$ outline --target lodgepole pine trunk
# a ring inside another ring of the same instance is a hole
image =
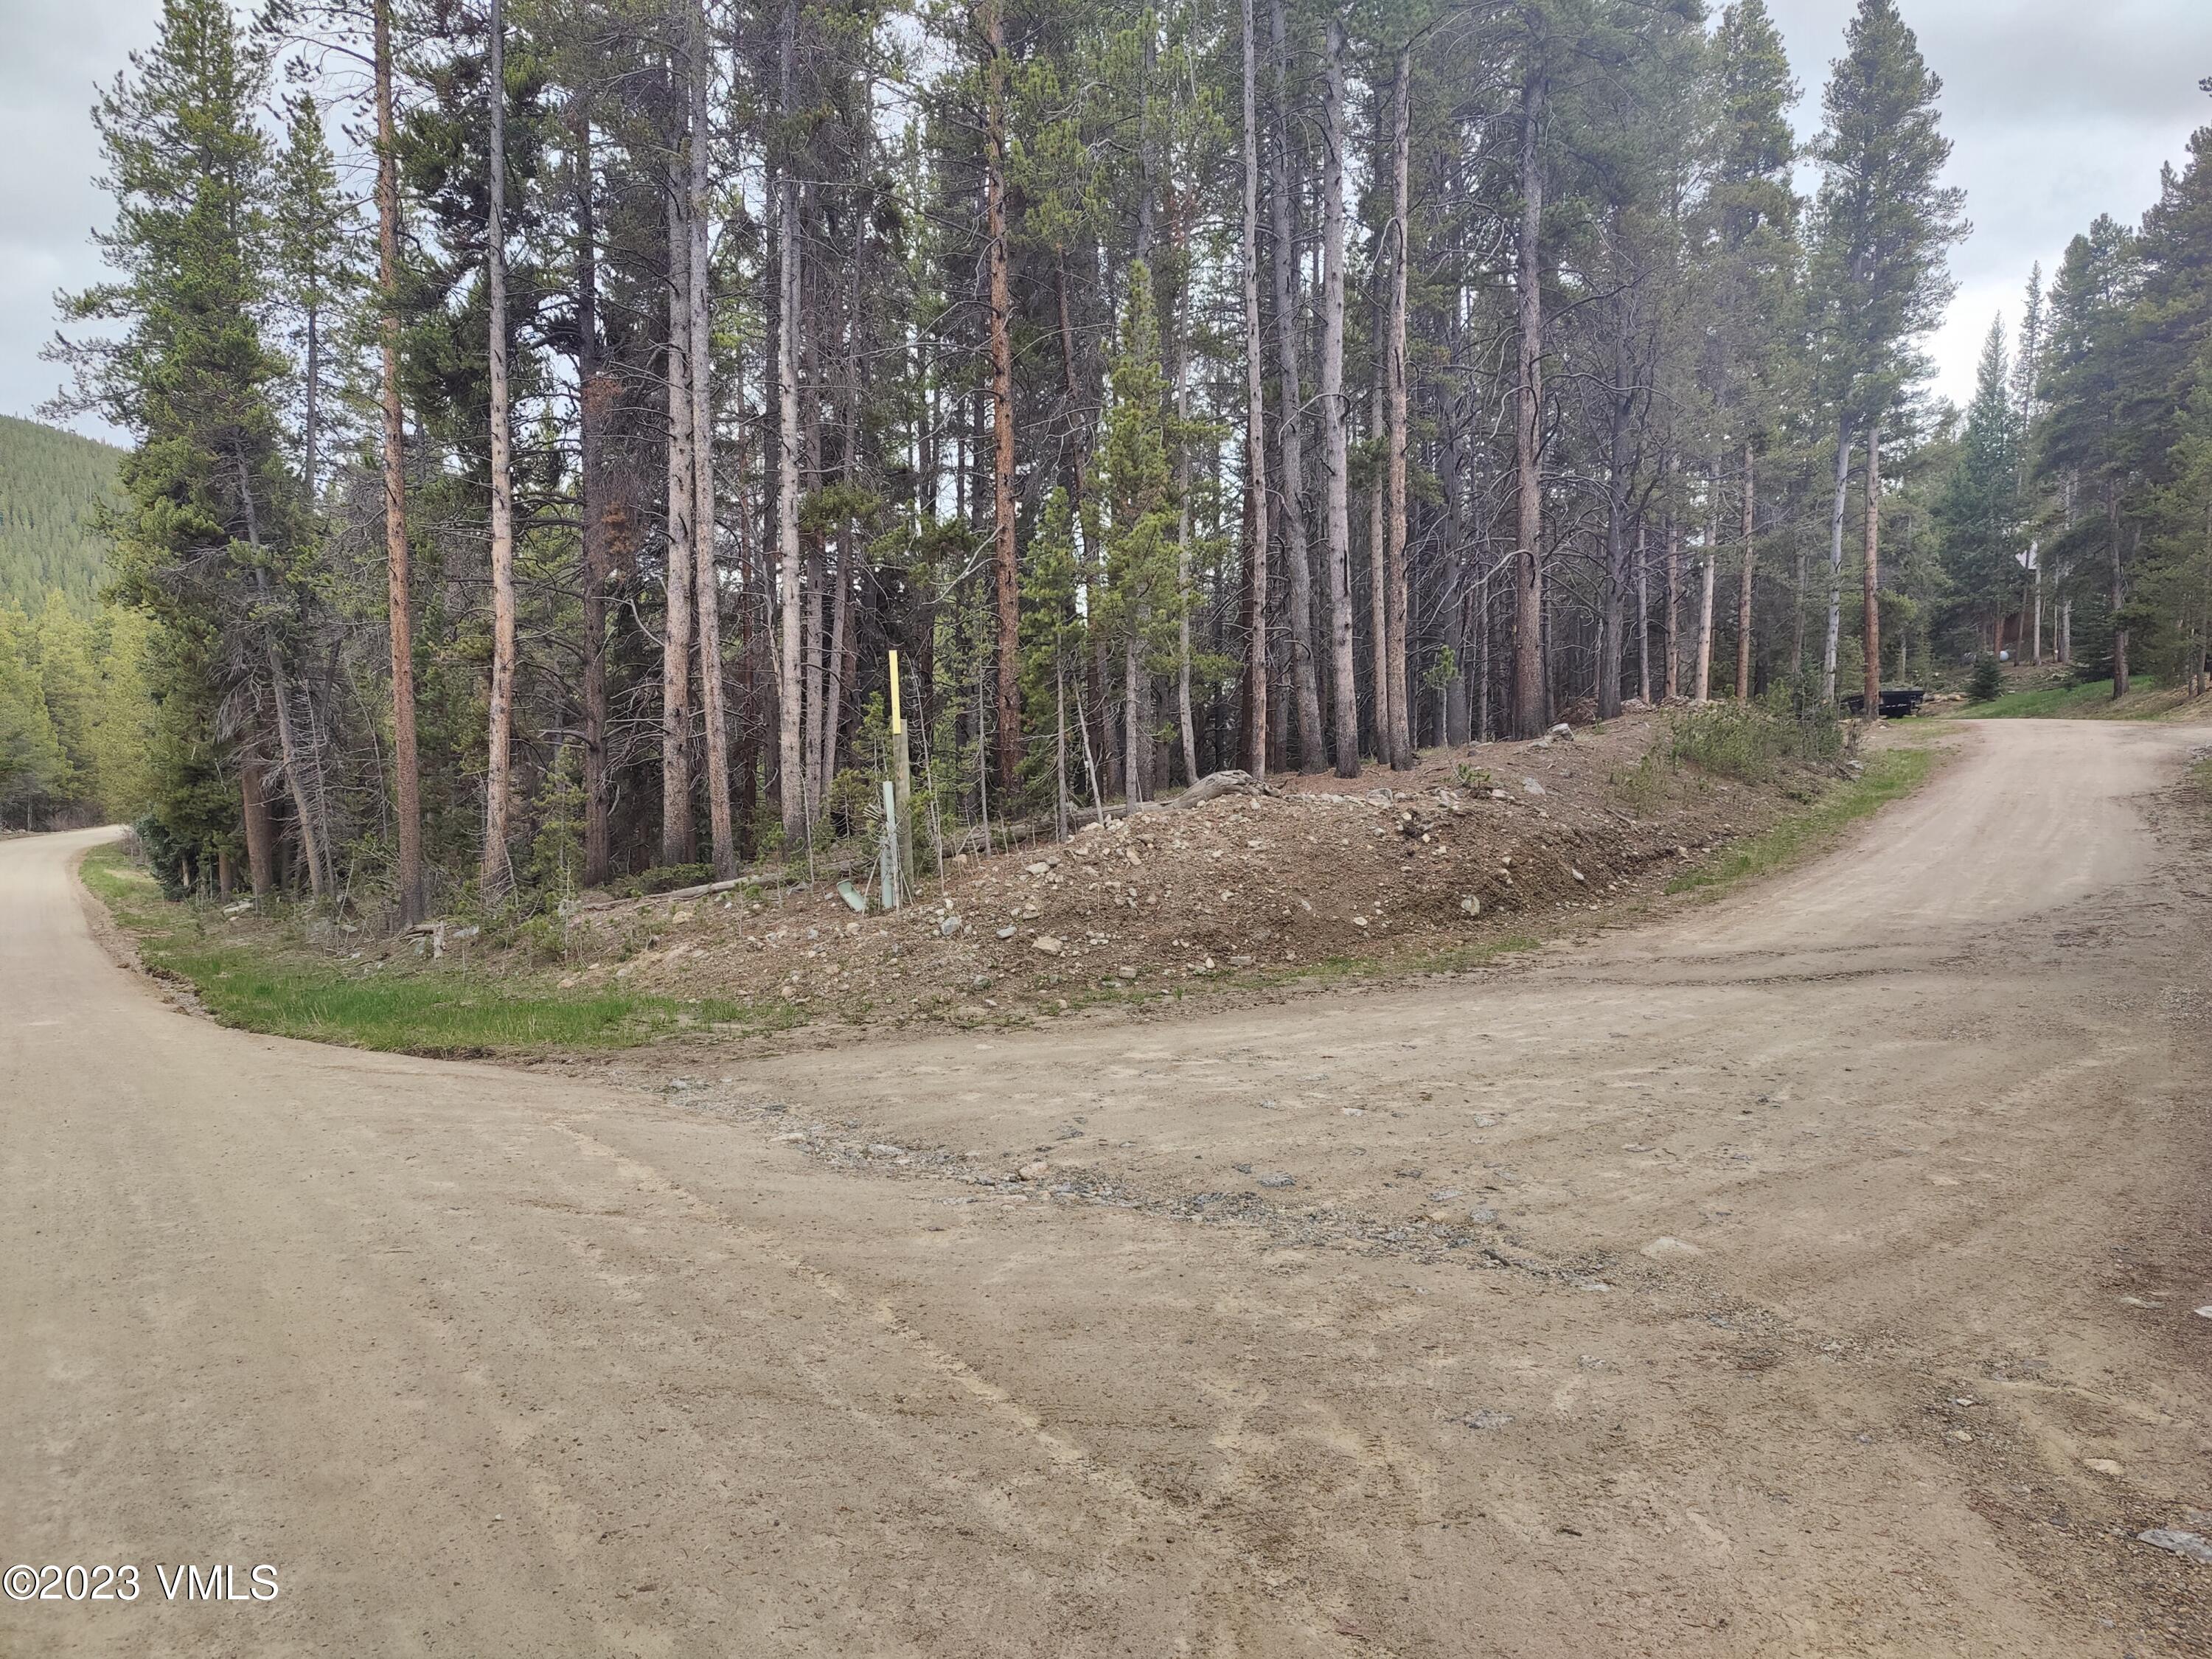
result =
[[[1273,240],[1271,262],[1277,329],[1279,385],[1277,444],[1280,467],[1285,571],[1288,584],[1289,654],[1301,771],[1314,775],[1327,767],[1314,642],[1313,585],[1307,522],[1303,441],[1304,416],[1298,345],[1294,214],[1288,120],[1288,56],[1285,0],[1270,0],[1273,121],[1276,154],[1270,176]]]
[[[1387,339],[1388,485],[1385,598],[1389,613],[1389,720],[1387,743],[1381,744],[1395,771],[1414,767],[1408,680],[1412,658],[1408,630],[1408,544],[1410,524],[1407,477],[1408,374],[1409,161],[1411,48],[1402,48],[1396,61],[1391,118],[1392,208],[1395,246]]]
[[[1328,27],[1328,55],[1324,91],[1323,254],[1319,401],[1324,440],[1325,531],[1332,674],[1334,771],[1339,777],[1355,778],[1360,770],[1350,572],[1347,411],[1344,389],[1346,201],[1344,182],[1346,32],[1341,20],[1333,15]]]
[[[1741,554],[1737,606],[1735,697],[1740,701],[1747,701],[1751,694],[1752,633],[1755,554],[1756,499],[1755,454],[1748,441],[1743,449],[1743,491],[1741,531]]]
[[[377,146],[376,199],[379,235],[379,314],[382,464],[393,732],[396,908],[403,929],[423,919],[427,900],[422,858],[420,788],[416,722],[410,559],[405,520],[404,436],[400,400],[398,229],[398,193],[393,105],[390,0],[373,0],[374,95]]]
[[[1701,561],[1700,592],[1693,685],[1693,701],[1701,704],[1710,700],[1711,661],[1715,610],[1717,547],[1712,535],[1709,534]]]
[[[1246,769],[1255,780],[1266,777],[1269,722],[1267,491],[1258,249],[1258,146],[1256,86],[1257,62],[1254,0],[1241,0],[1243,131],[1242,287],[1247,389],[1246,470],[1247,602],[1250,620],[1246,676],[1248,689],[1244,742]]]
[[[1864,714],[1870,720],[1879,716],[1881,665],[1879,590],[1881,423],[1877,421],[1870,425],[1868,436],[1863,583],[1864,672],[1863,676]]]
[[[994,441],[994,552],[997,667],[994,720],[996,768],[1002,802],[1010,802],[1018,788],[1022,734],[1019,688],[1018,599],[1019,574],[1016,539],[1011,309],[1006,199],[1006,52],[1000,0],[990,0],[985,15],[986,43],[990,54],[986,129],[986,235],[988,253],[990,388]]]
[[[1371,470],[1367,494],[1366,545],[1370,620],[1370,688],[1375,755],[1385,763],[1391,758],[1393,680],[1389,666],[1397,653],[1389,633],[1388,527],[1388,465]],[[1382,439],[1387,449],[1388,427],[1387,412],[1389,358],[1387,349],[1378,349],[1373,356],[1373,374],[1368,400],[1369,442]],[[1387,321],[1381,284],[1377,284],[1370,319],[1371,338],[1379,343],[1386,338]]]
[[[1680,695],[1680,601],[1682,580],[1680,532],[1670,512],[1665,525],[1664,584],[1662,697],[1671,701]]]
[[[1613,338],[1613,390],[1608,394],[1605,547],[1606,561],[1601,598],[1600,635],[1595,701],[1600,719],[1613,719],[1620,713],[1626,647],[1625,631],[1628,570],[1628,442],[1632,407],[1625,390],[1630,381],[1626,328],[1617,325]]]
[[[1649,706],[1652,698],[1650,648],[1650,607],[1648,534],[1645,527],[1639,519],[1637,534],[1636,555],[1638,592],[1638,624],[1637,628],[1640,701]]]
[[[1194,784],[1200,775],[1193,709],[1192,683],[1190,468],[1189,444],[1186,437],[1177,442],[1178,536],[1177,540],[1178,647],[1176,691],[1179,735],[1184,759],[1187,783]],[[1178,328],[1175,364],[1175,406],[1178,424],[1188,432],[1188,350],[1183,331]]]
[[[2039,538],[2032,538],[2029,555],[2032,579],[2032,597],[2033,617],[2031,663],[2039,666],[2043,659],[2043,584]]]
[[[611,876],[611,838],[607,757],[607,701],[606,681],[607,588],[611,573],[603,431],[605,406],[617,392],[613,382],[601,380],[599,371],[597,265],[592,200],[594,180],[589,112],[582,112],[575,125],[574,155],[580,464],[582,641],[583,652],[581,702],[585,823],[582,878],[585,887],[603,885]]]
[[[703,715],[712,866],[717,880],[732,879],[738,871],[730,790],[728,738],[720,644],[720,591],[715,555],[716,531],[709,276],[709,84],[712,70],[702,0],[693,0],[690,27],[689,268],[687,321],[690,441],[694,497],[690,518],[700,698]]]
[[[806,765],[803,758],[801,554],[799,530],[799,458],[798,331],[800,325],[800,256],[798,233],[799,185],[787,164],[778,182],[777,223],[779,282],[777,378],[779,418],[776,551],[778,572],[780,649],[776,664],[779,739],[779,792],[787,840],[795,845],[805,833],[808,820]],[[787,121],[793,113],[798,0],[785,0],[781,42],[781,108]]]
[[[267,896],[274,884],[273,825],[261,771],[262,759],[257,751],[250,750],[240,756],[240,770],[243,826],[252,894],[257,900]]]
[[[669,276],[666,347],[667,501],[662,688],[662,825],[660,862],[667,866],[690,863],[696,850],[690,757],[690,720],[689,664],[692,637],[692,539],[690,526],[695,499],[690,438],[692,412],[689,383],[689,252],[681,207],[680,182],[672,162],[668,171],[665,215]]]
[[[487,81],[489,117],[487,244],[490,584],[493,616],[493,653],[489,684],[484,827],[479,872],[479,892],[487,902],[505,896],[514,885],[509,849],[512,787],[511,738],[516,647],[513,489],[504,235],[505,155],[504,19],[502,0],[490,0]]]
[[[1837,693],[1841,605],[1844,534],[1852,434],[1848,415],[1839,415],[1837,428],[1831,522],[1828,592],[1822,672],[1822,700],[1832,703]]]
[[[1522,199],[1516,250],[1517,376],[1516,386],[1516,534],[1514,622],[1513,735],[1525,738],[1537,737],[1544,728],[1547,703],[1544,669],[1544,598],[1540,546],[1542,529],[1540,464],[1542,313],[1540,251],[1543,191],[1539,138],[1548,90],[1542,73],[1531,69],[1522,86],[1520,142],[1520,179]]]
[[[2130,674],[2129,658],[2130,630],[2122,621],[2126,600],[2122,518],[2118,488],[2116,481],[2107,484],[2107,510],[2111,542],[2110,603],[2115,623],[2113,639],[2113,697],[2116,701],[2128,693]]]

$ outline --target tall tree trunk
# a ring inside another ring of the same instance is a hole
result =
[[[1879,602],[1881,457],[1881,426],[1878,420],[1869,425],[1868,438],[1864,536],[1863,599],[1864,669],[1863,675],[1864,714],[1869,719],[1879,718],[1881,672],[1881,647]]]
[[[1638,594],[1638,621],[1637,630],[1640,701],[1649,705],[1653,698],[1650,651],[1650,615],[1649,585],[1649,554],[1646,526],[1639,520],[1637,532],[1636,557]]]
[[[1442,689],[1438,739],[1444,746],[1455,748],[1468,741],[1470,647],[1468,631],[1468,598],[1466,587],[1466,501],[1468,447],[1460,414],[1462,403],[1446,394],[1442,412],[1447,428],[1443,451],[1441,473],[1445,507],[1444,547],[1438,603],[1444,634],[1443,644],[1455,669]],[[1455,337],[1451,344],[1456,356],[1464,341]]]
[[[1371,469],[1367,492],[1366,543],[1370,629],[1370,676],[1374,749],[1377,759],[1386,763],[1392,759],[1393,664],[1400,656],[1389,631],[1388,522],[1388,463]],[[1367,405],[1368,442],[1387,447],[1389,379],[1387,290],[1380,283],[1373,284],[1370,338],[1376,347],[1371,355],[1372,373]]]
[[[1190,446],[1187,435],[1177,439],[1178,532],[1177,540],[1178,650],[1176,686],[1178,726],[1188,783],[1195,783],[1201,775],[1194,720],[1192,690],[1192,628],[1190,487],[1191,483]],[[1178,327],[1175,352],[1175,408],[1179,428],[1188,434],[1188,352],[1185,330]]]
[[[321,307],[319,300],[310,295],[305,311],[304,361],[302,369],[303,415],[302,429],[302,489],[311,511],[315,510],[319,502],[321,351]]]
[[[291,719],[289,684],[276,637],[272,631],[263,634],[283,770],[291,796],[304,857],[308,866],[311,890],[318,899],[325,895],[331,879],[326,854],[327,840],[321,831],[318,802],[308,793],[300,744],[296,743]],[[254,580],[264,605],[268,605],[271,584],[259,527],[256,495],[242,453],[237,458],[239,489],[254,562]]]
[[[805,831],[808,817],[806,767],[803,758],[801,561],[799,529],[799,455],[798,339],[801,322],[798,182],[787,160],[779,182],[778,232],[780,290],[777,368],[779,426],[776,546],[779,572],[780,651],[777,665],[780,798],[786,839],[795,845]],[[781,36],[781,109],[787,124],[794,112],[793,86],[798,0],[786,0]]]
[[[758,657],[768,632],[762,601],[768,589],[763,565],[756,561],[752,539],[747,466],[748,439],[742,426],[735,442],[732,495],[740,506],[734,516],[738,574],[738,659],[740,676],[737,717],[738,732],[733,810],[738,857],[742,862],[756,856],[763,714],[758,688]]]
[[[830,605],[830,634],[824,674],[824,714],[819,736],[818,775],[824,780],[834,779],[845,704],[844,693],[848,675],[852,603],[859,572],[858,527],[848,516],[842,525],[838,543],[835,594]],[[857,280],[859,250],[856,246],[849,298],[843,371],[844,410],[840,482],[856,486],[859,434],[859,387],[855,331],[860,285]]]
[[[1710,526],[1701,562],[1700,593],[1693,686],[1693,701],[1701,704],[1710,700],[1717,571],[1717,526]]]
[[[1054,655],[1055,723],[1054,731],[1054,840],[1065,842],[1069,836],[1069,794],[1067,779],[1067,762],[1065,667],[1056,647]]]
[[[1290,659],[1301,771],[1312,775],[1327,765],[1314,645],[1313,586],[1307,525],[1303,450],[1304,413],[1299,362],[1293,199],[1288,116],[1288,56],[1285,0],[1269,0],[1275,158],[1270,176],[1273,241],[1271,261],[1277,331],[1279,386],[1277,441],[1280,465],[1284,556],[1287,581]]]
[[[479,873],[479,890],[487,902],[506,896],[514,883],[509,848],[512,787],[511,739],[516,647],[514,530],[504,234],[505,154],[504,20],[502,0],[490,0],[487,87],[489,111],[487,249],[490,581],[493,617],[493,653],[489,685],[484,829]]]
[[[1146,705],[1146,677],[1141,673],[1138,642],[1138,629],[1133,627],[1125,633],[1122,642],[1125,775],[1125,799],[1131,804],[1150,798],[1152,776],[1151,748]]]
[[[1837,426],[1831,525],[1830,564],[1822,675],[1822,698],[1832,704],[1837,695],[1844,523],[1852,434],[1849,415],[1840,415]]]
[[[1353,612],[1350,580],[1347,411],[1344,391],[1346,201],[1344,183],[1346,32],[1341,19],[1333,14],[1328,22],[1323,125],[1323,246],[1319,402],[1324,439],[1325,528],[1331,645],[1334,770],[1339,777],[1354,778],[1359,771],[1356,669],[1353,646]]]
[[[2032,664],[2040,666],[2043,659],[2043,613],[2044,605],[2042,572],[2039,551],[2039,539],[2032,538],[2028,557],[2031,569],[2033,615]]]
[[[302,856],[307,866],[311,892],[319,899],[330,890],[332,880],[326,836],[323,833],[318,802],[311,796],[307,787],[306,765],[291,719],[289,680],[272,642],[270,648],[272,700],[284,774],[300,834]]]
[[[1254,0],[1241,0],[1243,128],[1242,283],[1247,388],[1246,476],[1247,598],[1250,617],[1247,665],[1249,692],[1245,734],[1246,768],[1255,779],[1264,778],[1267,770],[1268,696],[1268,544],[1262,340],[1257,245],[1259,156],[1256,85],[1257,61]]]
[[[274,884],[274,845],[273,827],[262,773],[263,758],[257,744],[240,756],[242,817],[252,892],[256,900],[266,897]]]
[[[1520,179],[1522,197],[1516,261],[1518,350],[1516,392],[1516,522],[1513,735],[1534,738],[1544,728],[1547,702],[1543,659],[1544,595],[1540,548],[1542,528],[1540,466],[1541,314],[1540,246],[1543,193],[1540,137],[1548,90],[1541,71],[1533,68],[1525,76],[1521,98]]]
[[[1395,66],[1392,112],[1391,163],[1395,244],[1386,350],[1388,380],[1388,501],[1386,601],[1389,608],[1390,717],[1386,750],[1394,770],[1409,770],[1415,765],[1408,690],[1413,659],[1409,636],[1408,573],[1410,520],[1407,475],[1408,423],[1408,270],[1410,260],[1409,188],[1411,47],[1401,50]]]
[[[1606,564],[1601,597],[1600,637],[1595,698],[1598,717],[1609,720],[1620,714],[1625,653],[1625,610],[1627,589],[1629,434],[1633,409],[1628,389],[1630,372],[1626,309],[1616,308],[1611,389],[1607,395]]]
[[[694,502],[691,515],[700,699],[703,717],[712,865],[717,879],[733,879],[738,868],[731,804],[728,740],[720,643],[720,588],[717,571],[709,258],[709,95],[712,66],[705,20],[705,0],[692,0],[689,58],[690,118],[689,198],[688,352]]]
[[[2063,564],[2057,573],[2056,587],[2061,597],[2054,625],[2056,658],[2063,666],[2073,662],[2070,630],[2072,599],[2066,590],[2069,568]],[[2061,541],[2069,540],[2076,520],[2075,476],[2069,469],[2062,481],[2062,506],[2063,532]]]
[[[1004,810],[1007,810],[1018,785],[1022,731],[1019,689],[1018,599],[1019,574],[1016,540],[1011,307],[1006,208],[1006,53],[1000,0],[990,0],[986,13],[986,45],[990,53],[986,131],[986,236],[988,246],[990,389],[993,415],[994,507],[994,532],[997,666],[995,709],[996,769]]]
[[[374,91],[378,150],[376,193],[379,228],[379,298],[381,361],[380,398],[390,661],[392,687],[396,904],[401,927],[422,920],[427,900],[422,858],[420,787],[416,725],[409,545],[405,521],[404,441],[398,378],[400,327],[398,294],[398,220],[399,209],[392,80],[391,0],[373,0]]]
[[[1664,605],[1662,635],[1664,655],[1662,682],[1662,698],[1670,701],[1680,696],[1680,605],[1682,579],[1680,532],[1670,509],[1664,526]]]
[[[672,160],[666,179],[666,240],[669,274],[666,337],[667,495],[662,690],[662,828],[660,862],[666,866],[689,864],[696,854],[690,749],[691,740],[689,665],[692,634],[692,519],[696,498],[691,454],[692,409],[689,383],[689,250],[682,210],[683,182]]]
[[[817,736],[817,775],[825,784],[836,775],[851,643],[851,606],[855,586],[854,538],[849,529],[840,538],[833,592],[829,599],[828,640],[823,653],[823,717]]]
[[[2117,481],[2107,481],[2107,511],[2111,540],[2110,600],[2114,621],[2113,644],[2113,700],[2127,695],[2130,678],[2129,658],[2130,632],[2123,619],[2126,599],[2123,529],[2119,494]]]
[[[831,601],[825,540],[818,528],[809,527],[803,532],[805,593],[803,609],[803,647],[805,714],[805,744],[808,812],[817,819],[827,782],[823,771],[829,671],[826,620]],[[825,477],[816,404],[821,385],[812,371],[811,362],[804,380],[809,405],[802,422],[813,489],[818,493]]]
[[[1735,696],[1739,701],[1747,701],[1751,695],[1751,667],[1756,520],[1756,488],[1755,454],[1750,441],[1743,447],[1743,489],[1741,532],[1741,549],[1737,610]]]
[[[611,876],[611,844],[607,760],[607,705],[606,677],[607,589],[611,569],[603,434],[605,406],[618,392],[613,381],[603,381],[599,372],[596,237],[592,198],[595,185],[589,112],[580,112],[574,132],[577,326],[576,370],[579,390],[580,484],[583,651],[581,702],[585,824],[582,879],[586,887],[603,885]]]

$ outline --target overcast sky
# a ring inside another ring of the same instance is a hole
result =
[[[2212,119],[2212,102],[2196,86],[2212,71],[2212,0],[1902,0],[1928,60],[1944,80],[1943,127],[1955,143],[1950,179],[1965,188],[1974,234],[1953,256],[1960,289],[1946,325],[1931,343],[1941,392],[1962,403],[1971,391],[1975,359],[1991,317],[2002,308],[2011,327],[2032,262],[2052,268],[2067,240],[2101,210],[2132,221],[2155,198],[2160,163],[2181,159],[2187,134]],[[99,163],[88,112],[94,94],[154,33],[160,0],[3,0],[9,49],[0,56],[0,411],[29,416],[56,389],[56,371],[37,355],[54,331],[53,291],[96,280],[100,270],[87,234],[104,216],[104,202],[91,182]],[[1805,96],[1796,115],[1808,136],[1820,125],[1819,93],[1855,0],[1770,0]]]

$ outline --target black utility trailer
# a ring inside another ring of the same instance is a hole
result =
[[[1879,715],[1885,719],[1898,719],[1909,717],[1917,714],[1927,695],[1923,688],[1885,688],[1880,692]],[[1846,711],[1854,717],[1863,716],[1865,707],[1865,698],[1862,693],[1842,699]]]

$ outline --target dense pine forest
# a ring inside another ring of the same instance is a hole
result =
[[[12,416],[0,416],[0,604],[31,611],[42,608],[49,595],[58,595],[73,609],[89,615],[98,598],[108,550],[99,519],[116,483],[122,453],[110,446]]]
[[[1801,148],[1790,117],[1802,92],[1761,0],[1538,0],[1317,7],[1303,0],[757,5],[747,0],[286,0],[250,27],[222,0],[167,0],[160,33],[95,109],[114,205],[106,283],[66,299],[58,405],[128,430],[100,639],[54,608],[0,614],[0,799],[15,823],[87,804],[137,811],[165,873],[344,901],[396,922],[457,907],[545,903],[617,878],[708,880],[766,857],[867,862],[890,810],[923,855],[1147,799],[1217,770],[1337,772],[1681,698],[1823,704],[2002,653],[2112,676],[2202,677],[2212,600],[2212,128],[2137,226],[2100,218],[2027,286],[2024,326],[1993,330],[1970,406],[1933,401],[1922,345],[1945,307],[1966,204],[1944,184],[1940,87],[1895,0],[1862,0],[1819,89],[1819,137]],[[75,675],[114,681],[86,714]]]
[[[137,612],[100,605],[107,550],[101,514],[112,507],[121,453],[104,444],[17,418],[0,416],[0,829],[132,816],[147,804],[150,781],[143,751],[151,704],[143,665],[150,624]]]

